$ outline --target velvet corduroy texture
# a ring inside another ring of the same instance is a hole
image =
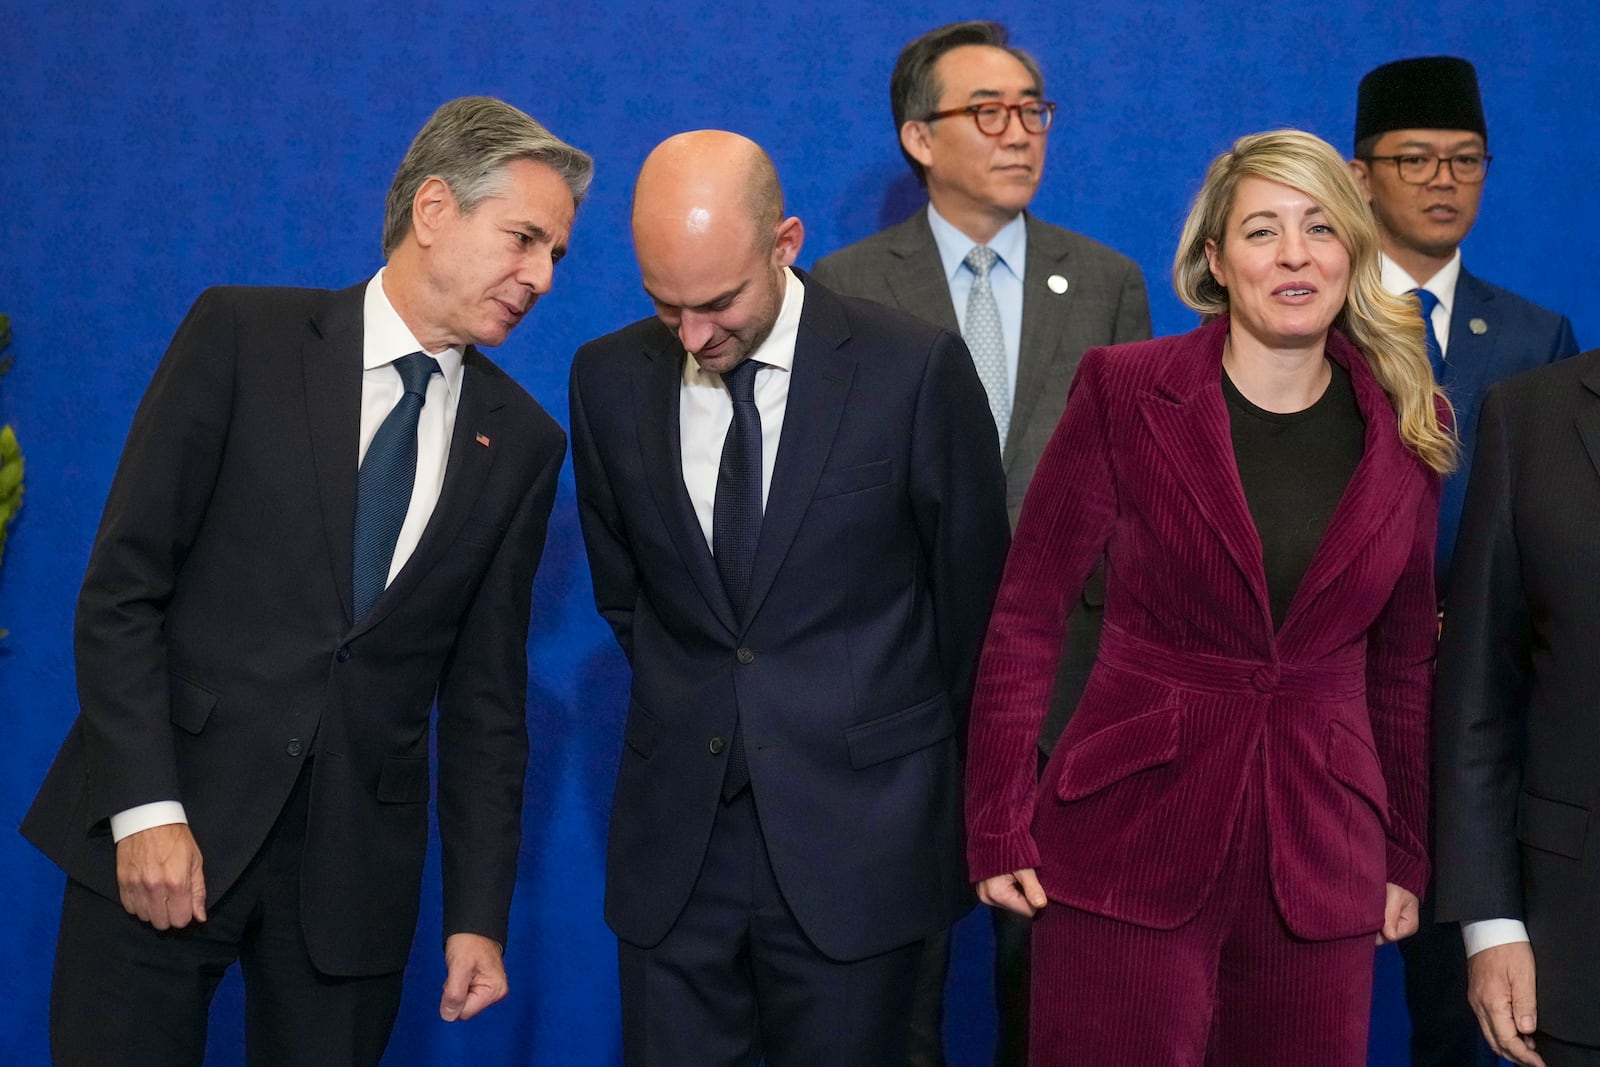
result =
[[[1367,427],[1365,451],[1277,634],[1271,624],[1261,550],[1234,464],[1220,379],[1226,316],[1186,335],[1086,353],[1064,419],[1046,451],[1025,504],[980,664],[967,770],[970,875],[975,879],[1035,866],[1051,899],[1126,922],[1170,930],[1195,916],[1216,883],[1240,808],[1247,762],[1260,750],[1273,895],[1291,932],[1306,939],[1332,939],[1373,932],[1382,922],[1385,880],[1420,894],[1426,882],[1428,707],[1436,632],[1433,562],[1439,480],[1401,444],[1392,407],[1359,352],[1334,332],[1327,354],[1348,369]],[[1108,560],[1106,623],[1100,662],[1041,782],[1035,783],[1031,754],[1059,652],[1064,608],[1103,552]]]

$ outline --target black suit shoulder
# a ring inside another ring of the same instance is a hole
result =
[[[1551,406],[1572,395],[1575,388],[1581,388],[1583,382],[1600,379],[1600,347],[1565,359],[1541,365],[1518,373],[1490,386],[1485,395],[1486,404],[1491,397],[1506,410],[1519,415],[1525,413],[1540,417],[1547,415]]]

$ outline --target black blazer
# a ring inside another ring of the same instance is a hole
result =
[[[1068,391],[1083,353],[1090,348],[1150,339],[1152,329],[1142,274],[1133,260],[1096,241],[1026,214],[1025,282],[1013,416],[1003,452],[1008,511],[1013,530],[1038,462],[1065,409]],[[837,291],[896,307],[957,333],[959,323],[925,207],[905,221],[822,258],[815,266],[816,277]],[[1063,730],[1093,668],[1100,638],[1104,599],[1104,570],[1098,566],[1081,593],[1069,624],[1049,710],[1039,738],[1039,748],[1048,755]]]
[[[925,937],[971,907],[962,860],[959,750],[978,650],[1008,539],[998,444],[982,387],[960,339],[903,313],[835,295],[801,273],[805,295],[783,428],[754,566],[747,623],[735,619],[684,485],[680,458],[679,393],[685,353],[675,336],[652,317],[583,346],[574,359],[570,392],[575,477],[597,604],[632,664],[632,694],[610,825],[606,895],[606,919],[622,940],[648,947],[665,937],[690,893],[711,829],[735,717],[742,725],[755,799],[777,879],[796,917],[820,950],[835,959],[857,959]]]
[[[1476,451],[1454,560],[1438,668],[1435,741],[1437,914],[1441,920],[1521,919],[1527,924],[1536,961],[1540,1027],[1561,1040],[1600,1046],[1600,777],[1600,459],[1600,349],[1517,376],[1489,390],[1482,404]]]
[[[403,969],[414,931],[427,837],[430,714],[437,694],[439,789],[446,933],[476,932],[504,942],[518,847],[525,762],[526,642],[533,579],[565,449],[563,432],[522,389],[476,350],[467,349],[456,423],[440,500],[414,554],[365,620],[351,622],[351,562],[361,380],[363,285],[340,291],[252,288],[208,289],[180,327],[137,412],[105,509],[77,608],[76,643],[80,712],[23,825],[23,832],[74,879],[117,900],[110,815],[153,800],[180,799],[201,849],[209,900],[224,894],[260,846],[308,757],[313,757],[309,826],[302,872],[303,925],[311,958],[321,971],[342,976]]]

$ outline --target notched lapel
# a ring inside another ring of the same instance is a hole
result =
[[[647,350],[644,355],[650,362],[648,372],[633,378],[633,398],[643,469],[662,521],[680,557],[710,609],[730,632],[738,632],[737,622],[683,479],[680,426],[680,393],[684,362],[688,357],[679,345]]]
[[[1600,472],[1600,369],[1592,370],[1583,380],[1584,385],[1597,397],[1580,409],[1575,419],[1576,427],[1598,475]]]
[[[886,260],[885,282],[899,308],[958,335],[960,328],[937,246],[924,208],[899,227]]]
[[[332,294],[327,304],[310,320],[311,335],[301,349],[308,424],[331,575],[348,621],[352,616],[353,527],[360,428],[363,329],[362,316],[365,284]]]
[[[1018,368],[1010,427],[1003,452],[1008,475],[1017,444],[1026,431],[1054,363],[1069,351],[1081,352],[1087,345],[1071,346],[1067,344],[1072,326],[1070,311],[1077,294],[1073,288],[1069,249],[1055,233],[1026,216],[1027,242],[1023,280],[1024,290],[1019,346]],[[1060,275],[1069,283],[1065,292],[1057,293],[1049,288],[1049,278]]]
[[[1498,363],[1494,356],[1499,334],[1493,302],[1493,292],[1463,269],[1458,278],[1449,331],[1449,348],[1445,360],[1444,384],[1448,391],[1467,394],[1478,393],[1486,376],[1492,374]],[[1472,321],[1482,321],[1486,328],[1482,334],[1472,332]]]
[[[1271,613],[1260,539],[1245,498],[1232,445],[1229,418],[1219,381],[1203,383],[1190,390],[1165,388],[1145,394],[1138,403],[1147,428],[1175,473],[1176,480],[1186,489],[1199,512],[1221,540],[1256,599],[1266,626],[1271,630]]]

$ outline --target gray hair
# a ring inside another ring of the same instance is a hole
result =
[[[575,207],[582,203],[593,176],[592,157],[555,137],[537,121],[515,107],[490,97],[463,97],[444,104],[431,117],[414,139],[395,175],[386,200],[383,240],[384,257],[388,258],[410,230],[415,194],[428,179],[436,176],[448,186],[461,214],[470,214],[484,199],[498,194],[504,188],[505,166],[523,158],[549,166],[569,186]]]

